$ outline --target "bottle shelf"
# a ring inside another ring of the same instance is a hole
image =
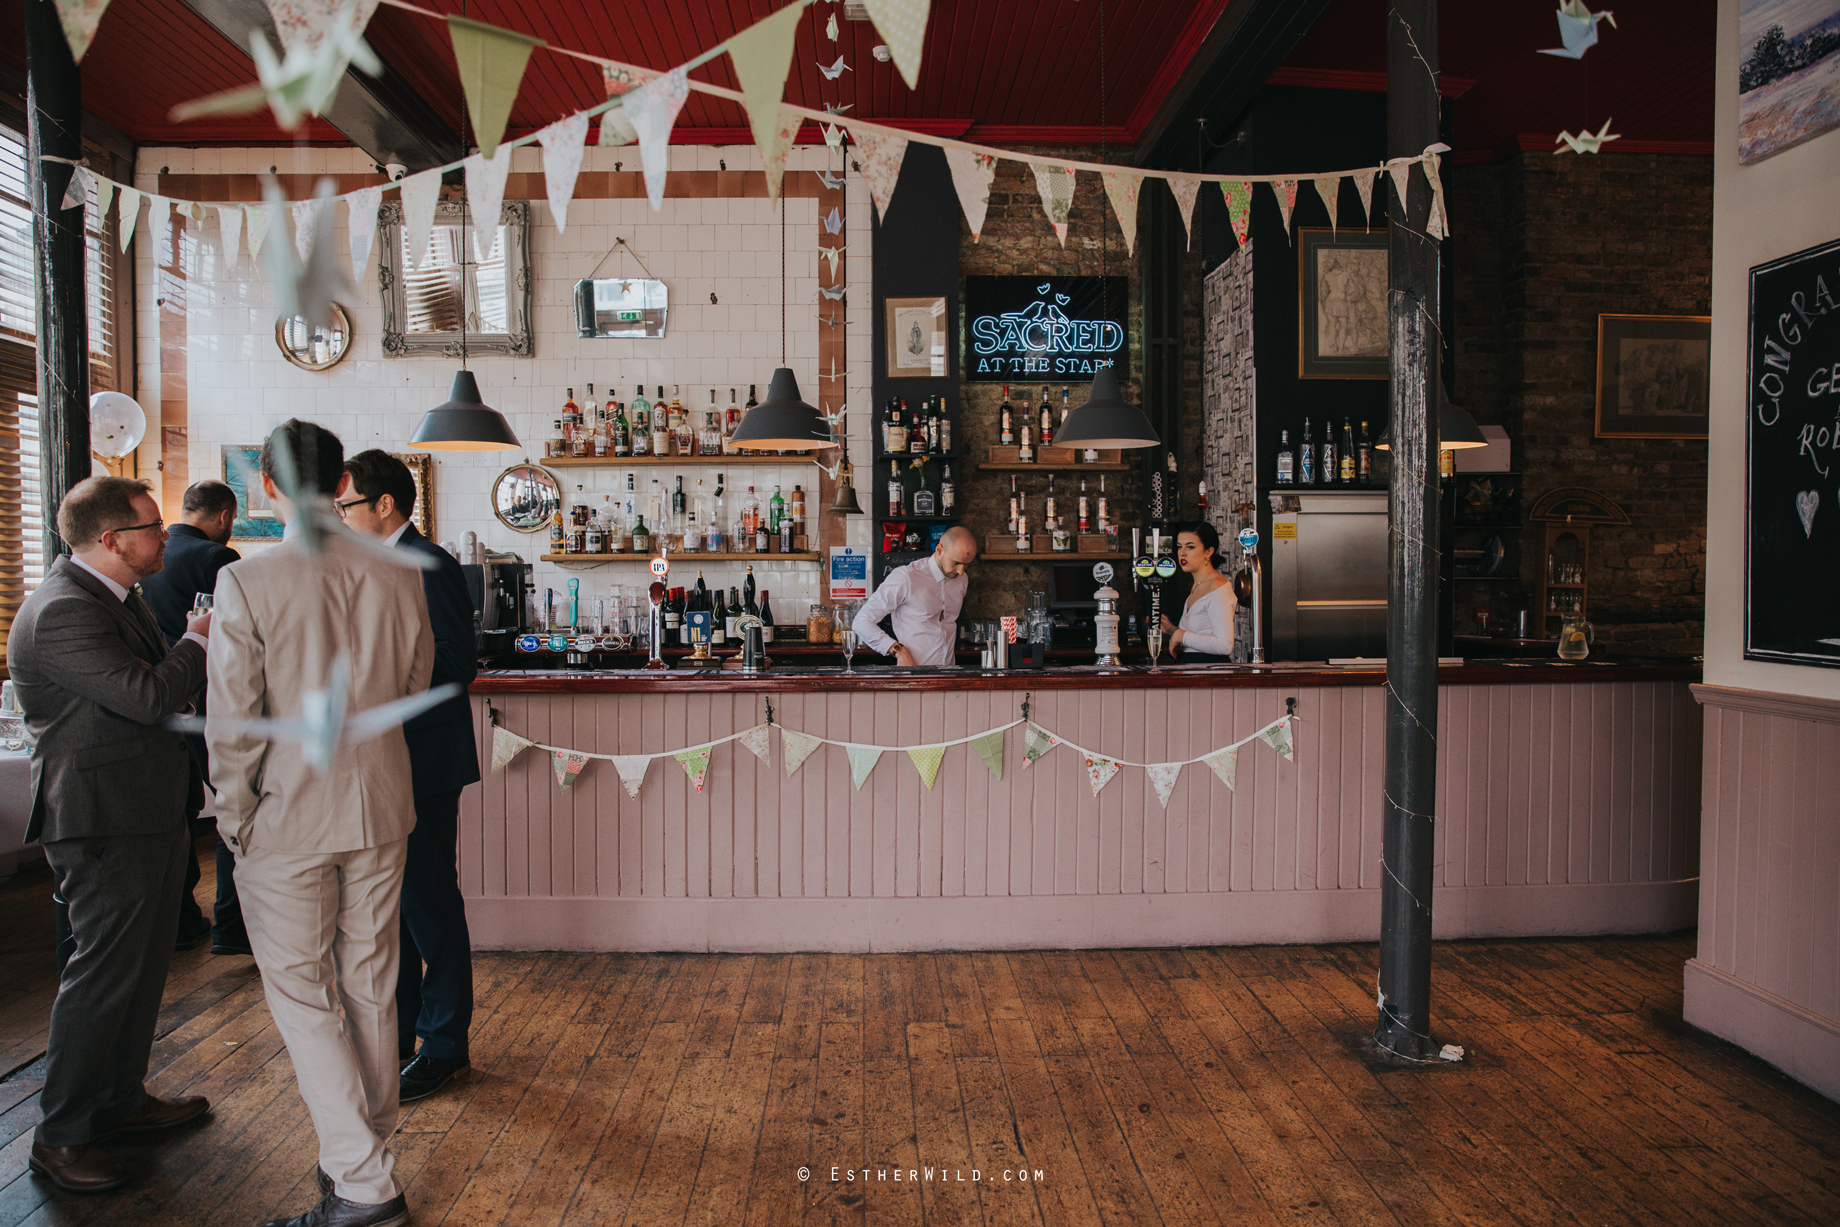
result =
[[[903,514],[896,515],[881,514],[873,518],[878,522],[896,521],[907,522],[936,523],[954,523],[960,518],[956,515],[936,515],[930,516]]]
[[[1103,462],[1067,464],[1019,463],[985,463],[975,466],[981,471],[993,471],[1022,473],[1033,472],[1117,472],[1130,470],[1133,466],[1125,462],[1109,463]]]
[[[956,451],[939,453],[931,452],[922,453],[900,452],[878,452],[873,458],[878,461],[915,460],[955,461],[960,457]]]
[[[581,467],[707,466],[772,465],[797,465],[816,464],[811,456],[782,457],[764,454],[727,454],[719,456],[681,456],[659,457],[650,455],[638,457],[551,457],[532,462],[544,467],[566,468]]]
[[[683,551],[670,555],[674,565],[690,560],[769,562],[819,562],[822,556],[816,552],[806,551],[789,553],[729,552],[701,552]],[[539,555],[541,561],[569,565],[599,565],[623,563],[636,564],[649,564],[656,555],[632,553],[606,554],[546,554]]]
[[[1133,556],[1126,552],[1084,553],[1073,551],[1058,552],[1002,553],[983,552],[979,554],[974,565],[988,562],[1009,563],[1130,561]]]

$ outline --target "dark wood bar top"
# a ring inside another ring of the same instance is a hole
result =
[[[769,693],[842,691],[1093,690],[1377,686],[1385,683],[1384,665],[1330,667],[1318,661],[1263,665],[1215,665],[1101,668],[1093,666],[1054,666],[1036,670],[911,669],[862,665],[848,675],[838,666],[778,665],[761,674],[743,675],[736,669],[693,669],[679,664],[659,673],[639,670],[483,669],[469,688],[476,694],[541,693],[564,694],[629,693]],[[1601,658],[1584,661],[1483,659],[1439,668],[1442,686],[1497,684],[1541,685],[1639,681],[1700,682],[1703,670],[1699,662],[1662,662]]]

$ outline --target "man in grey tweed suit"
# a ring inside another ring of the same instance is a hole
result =
[[[194,855],[185,819],[187,797],[202,781],[186,738],[166,727],[167,718],[186,709],[204,688],[209,614],[190,619],[185,637],[169,651],[137,581],[160,570],[166,537],[158,507],[142,482],[94,476],[74,486],[58,510],[57,529],[75,556],[59,558],[14,619],[7,641],[7,664],[35,744],[32,759],[34,798],[26,838],[41,840],[60,896],[67,904],[76,949],[64,969],[51,1018],[42,1113],[28,1161],[32,1170],[67,1191],[94,1192],[118,1186],[128,1177],[98,1142],[121,1134],[167,1129],[203,1114],[209,1106],[202,1097],[161,1100],[145,1090],[144,1078],[176,931],[187,856]]]

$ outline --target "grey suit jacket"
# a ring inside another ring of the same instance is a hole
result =
[[[185,737],[164,727],[166,718],[183,710],[204,689],[206,652],[193,641],[183,641],[169,651],[151,614],[139,618],[98,580],[66,557],[59,557],[39,587],[22,605],[7,637],[7,663],[28,727],[36,739],[32,760],[34,799],[25,839],[49,841],[80,837],[162,833],[183,824],[187,795],[196,780],[196,764]]]

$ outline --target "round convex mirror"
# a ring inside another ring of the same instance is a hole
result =
[[[342,307],[335,303],[331,305],[332,319],[330,326],[319,328],[310,325],[304,316],[297,315],[277,320],[275,330],[277,344],[285,358],[294,365],[307,371],[324,371],[336,365],[349,350],[352,336],[349,318]]]
[[[527,462],[506,469],[496,479],[492,492],[493,510],[502,523],[518,532],[533,532],[545,528],[560,505],[560,487],[555,477],[545,469]]]

